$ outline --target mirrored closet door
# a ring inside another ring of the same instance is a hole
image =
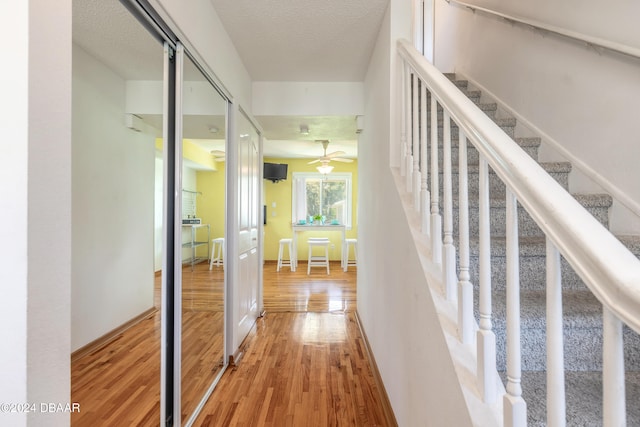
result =
[[[228,103],[189,57],[184,55],[179,92],[181,96],[182,115],[181,232],[180,247],[182,260],[180,294],[176,301],[176,315],[180,314],[180,340],[176,344],[176,354],[180,353],[180,408],[182,425],[190,425],[221,375],[225,364],[225,277],[226,251],[225,228],[226,194],[225,165]]]

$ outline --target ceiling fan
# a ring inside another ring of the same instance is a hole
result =
[[[327,148],[330,140],[316,140],[316,142],[320,142],[323,146],[324,152],[323,156],[315,160],[308,162],[308,164],[313,164],[319,162],[326,166],[331,161],[337,161],[339,162],[350,163],[354,160],[345,158],[338,157],[347,154],[343,151],[337,151],[327,154]]]
[[[226,154],[225,151],[219,150],[212,150],[211,153],[214,156],[214,160],[218,162],[224,162]]]

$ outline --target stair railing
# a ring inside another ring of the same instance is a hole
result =
[[[414,192],[414,208],[420,213],[422,233],[430,244],[432,261],[441,266],[444,296],[457,306],[459,341],[471,344],[475,336],[477,349],[477,383],[483,400],[490,405],[499,398],[496,385],[496,338],[492,330],[490,249],[489,166],[506,186],[507,378],[506,392],[503,398],[504,426],[525,426],[527,422],[526,404],[522,397],[520,341],[518,203],[526,210],[547,237],[547,421],[550,426],[564,425],[566,418],[564,383],[564,369],[560,259],[561,254],[603,305],[603,373],[604,425],[624,425],[626,416],[622,332],[623,322],[640,334],[640,261],[451,82],[419,53],[408,41],[399,40],[398,50],[403,66],[402,150],[401,169],[408,192]],[[467,141],[479,152],[479,321],[477,325],[473,316],[473,290],[469,276],[469,253]],[[456,266],[456,251],[453,242],[453,190],[451,155],[451,121],[459,128],[459,177],[458,186],[459,208],[459,270]],[[443,126],[442,147],[443,184],[439,184],[438,108],[442,109]],[[430,190],[427,181],[428,174],[431,180]],[[439,205],[442,190],[443,206]]]

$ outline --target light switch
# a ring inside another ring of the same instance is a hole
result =
[[[272,202],[272,208],[276,208],[276,202],[274,202],[276,201]]]
[[[272,217],[275,217],[276,216],[276,212],[274,211],[272,211]]]

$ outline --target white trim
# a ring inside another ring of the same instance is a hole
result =
[[[449,4],[454,3],[468,8],[474,11],[479,11],[499,17],[509,21],[515,22],[539,29],[585,43],[589,46],[598,47],[630,56],[636,58],[640,58],[640,49],[619,43],[569,30],[559,27],[544,23],[539,21],[507,14],[490,9],[455,0],[446,0]]]

